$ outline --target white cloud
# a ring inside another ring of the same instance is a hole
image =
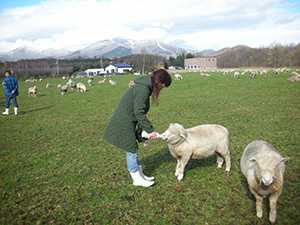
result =
[[[259,47],[263,45],[268,45],[272,42],[289,43],[294,42],[298,45],[300,25],[300,14],[295,12],[295,5],[288,3],[283,0],[254,0],[250,1],[230,0],[217,0],[213,1],[199,0],[187,0],[183,1],[177,0],[113,0],[107,1],[85,0],[46,0],[37,5],[4,10],[0,18],[0,52],[8,51],[24,45],[42,50],[51,48],[58,49],[67,47],[71,50],[75,50],[104,39],[110,39],[116,37],[122,37],[134,39],[152,39],[168,43],[182,40],[177,43],[185,43],[181,47],[187,46],[200,50],[210,48],[217,50],[223,47],[229,47],[238,44],[243,44],[253,47]]]

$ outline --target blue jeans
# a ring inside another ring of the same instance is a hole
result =
[[[138,171],[138,165],[140,165],[139,161],[138,160],[138,150],[137,148],[136,153],[127,152],[126,154],[127,164],[127,168],[129,172],[134,173]]]
[[[9,108],[10,104],[10,100],[12,99],[14,107],[18,107],[17,100],[16,101],[16,96],[14,97],[10,97],[6,96],[6,99],[5,108]]]

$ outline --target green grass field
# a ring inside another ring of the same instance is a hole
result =
[[[61,79],[49,78],[33,84],[19,81],[19,114],[14,116],[12,102],[9,116],[0,114],[0,224],[234,224],[268,224],[269,202],[265,198],[263,206],[264,214],[260,221],[256,216],[255,201],[240,170],[240,159],[244,149],[251,141],[259,139],[267,141],[280,151],[284,157],[291,157],[286,164],[285,180],[283,190],[277,205],[277,224],[300,224],[300,131],[300,82],[287,82],[288,74],[261,76],[251,80],[248,74],[234,80],[232,73],[226,76],[216,72],[205,78],[197,73],[182,74],[184,80],[174,81],[169,88],[165,88],[161,93],[159,106],[151,106],[148,116],[157,132],[161,133],[167,129],[170,123],[180,123],[186,128],[202,124],[220,124],[226,127],[230,133],[229,148],[231,153],[232,167],[230,172],[225,172],[225,165],[217,170],[216,155],[206,159],[190,160],[185,170],[184,179],[180,182],[174,176],[176,161],[169,153],[166,142],[162,140],[151,140],[148,147],[140,145],[139,160],[143,166],[145,175],[155,176],[155,185],[147,188],[133,186],[126,164],[125,152],[107,143],[102,138],[106,125],[123,93],[127,90],[129,81],[135,79],[133,75],[112,77],[119,83],[116,87],[108,84],[97,84],[101,77],[96,77],[91,88],[87,84],[87,79],[73,79],[87,85],[87,92],[81,93],[70,89],[67,95],[61,96],[56,84],[67,83]],[[34,85],[38,87],[38,98],[27,97],[27,88]],[[4,88],[0,87],[1,91],[0,100],[1,113],[4,108]],[[53,88],[45,88],[46,83],[51,83]]]

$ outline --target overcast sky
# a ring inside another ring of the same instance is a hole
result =
[[[152,39],[187,49],[200,50],[209,49],[218,50],[224,47],[231,47],[242,44],[252,47],[266,47],[275,42],[285,45],[292,43],[296,44],[300,43],[300,0],[284,0],[207,0],[0,0],[0,52],[6,52],[22,46],[26,46],[39,50],[66,48],[73,51],[89,45],[101,40],[120,37],[138,40]]]

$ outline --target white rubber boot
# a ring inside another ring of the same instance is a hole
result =
[[[4,115],[8,115],[9,113],[9,108],[5,108],[5,111],[1,113]]]
[[[154,183],[154,181],[150,181],[144,180],[142,176],[141,176],[139,171],[138,171],[134,173],[129,172],[131,173],[130,174],[133,180],[133,185],[135,186],[139,186],[148,187],[153,185]]]
[[[14,107],[14,111],[15,115],[17,115],[18,107]]]
[[[142,165],[138,165],[138,167],[140,174],[142,177],[144,179],[148,181],[150,181],[154,180],[154,177],[148,177],[144,175],[142,169]]]

